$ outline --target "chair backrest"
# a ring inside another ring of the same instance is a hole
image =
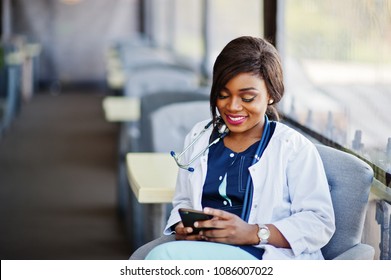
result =
[[[360,159],[352,155],[324,145],[316,145],[324,165],[333,203],[335,214],[336,230],[331,240],[322,250],[325,259],[333,259],[342,253],[360,243],[362,235],[366,211],[370,189],[373,179],[373,170],[369,165]]]
[[[209,101],[193,101],[191,102],[185,102],[172,104],[162,107],[154,112],[151,116],[152,138],[152,144],[154,152],[166,152],[175,151],[177,152],[182,151],[185,137],[197,122],[211,118],[211,115],[209,105]]]
[[[137,68],[137,71],[132,71],[127,78],[125,83],[124,94],[126,96],[137,97],[141,97],[145,95],[154,93],[156,92],[186,90],[195,89],[199,87],[199,77],[198,73],[187,67],[169,64],[154,64],[152,65],[147,65]]]
[[[139,152],[150,152],[154,150],[152,142],[152,126],[151,117],[153,112],[164,106],[177,103],[196,101],[208,101],[210,97],[202,92],[201,88],[196,90],[186,91],[160,92],[156,93],[147,95],[141,97],[140,108],[140,129]],[[186,113],[181,111],[181,114],[177,114],[176,118],[180,119],[185,117]],[[168,126],[167,129],[170,127],[170,123],[168,123],[162,119],[161,122]]]
[[[176,59],[171,53],[154,48],[142,46],[133,46],[125,47],[127,46],[120,48],[120,58],[123,64],[124,69],[127,71],[131,71],[136,69],[145,65],[160,64],[172,64],[176,62]]]

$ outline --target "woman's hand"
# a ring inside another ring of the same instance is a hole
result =
[[[180,222],[176,225],[175,230],[175,236],[176,240],[202,240],[202,238],[200,235],[196,234],[193,233],[193,229],[190,227],[184,227],[183,223],[181,222]]]
[[[239,245],[251,245],[258,244],[259,240],[257,236],[258,226],[249,224],[244,221],[238,216],[225,211],[211,208],[205,208],[204,212],[215,217],[210,220],[196,222],[194,227],[201,228],[214,228],[209,230],[203,229],[198,235],[201,240],[205,240],[215,242]]]

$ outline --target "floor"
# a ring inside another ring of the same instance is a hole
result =
[[[105,121],[101,105],[105,92],[80,90],[74,90],[56,95],[45,93],[38,93],[28,102],[23,103],[18,116],[0,142],[0,259],[48,260],[55,259],[71,260],[84,259],[98,260],[103,259],[128,259],[130,251],[122,221],[118,214],[116,194],[116,172],[117,126]]]

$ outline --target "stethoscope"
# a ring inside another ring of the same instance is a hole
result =
[[[229,130],[225,124],[220,124],[220,127],[218,129],[219,136],[200,152],[186,163],[181,163],[180,160],[184,153],[196,143],[200,138],[209,128],[212,125],[213,121],[210,121],[193,141],[178,155],[173,151],[171,151],[171,155],[174,159],[177,165],[181,168],[189,171],[190,172],[194,172],[194,168],[190,166],[190,165],[207,151],[212,145],[216,144],[228,134]],[[258,146],[252,162],[251,166],[259,161],[265,149],[267,144],[270,137],[270,123],[266,114],[265,119],[264,131],[262,137]],[[250,214],[251,204],[251,199],[253,195],[253,190],[251,176],[248,176],[245,191],[243,207],[241,218],[247,222]]]
[[[188,170],[190,172],[194,172],[194,168],[190,166],[193,162],[204,154],[212,145],[216,144],[227,135],[229,131],[227,127],[224,123],[222,124],[221,124],[221,120],[220,117],[217,123],[221,125],[220,126],[218,129],[218,137],[199,153],[191,159],[186,163],[180,163],[180,160],[184,153],[196,143],[200,138],[209,128],[212,124],[213,120],[209,122],[193,141],[178,155],[173,151],[170,153],[176,162],[176,163],[180,168]]]

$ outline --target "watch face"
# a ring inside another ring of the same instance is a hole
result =
[[[267,229],[263,228],[262,230],[261,228],[261,236],[264,238],[269,236],[269,233]]]
[[[258,235],[260,239],[260,243],[267,243],[268,241],[269,236],[270,238],[270,233],[269,229],[265,226],[260,226],[259,230]]]

